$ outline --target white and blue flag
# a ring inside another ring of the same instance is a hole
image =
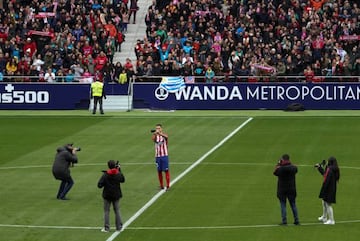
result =
[[[161,87],[165,89],[170,93],[174,93],[179,91],[185,88],[185,84],[184,79],[183,77],[162,77],[162,82],[161,80],[160,87]]]

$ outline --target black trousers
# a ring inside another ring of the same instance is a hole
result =
[[[94,101],[93,112],[91,113],[95,114],[97,109],[97,105],[99,104],[100,113],[102,114],[104,113],[103,108],[103,99],[102,97],[94,96],[93,99],[94,97]]]

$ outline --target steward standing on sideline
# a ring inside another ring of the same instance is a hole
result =
[[[74,165],[73,164],[78,162],[78,157],[77,159],[76,153],[78,149],[73,147],[72,144],[66,144],[65,146],[57,148],[57,152],[55,158],[52,169],[52,172],[54,176],[57,180],[61,180],[61,183],[58,191],[57,198],[57,199],[62,200],[67,200],[66,195],[70,190],[73,186],[74,182],[70,174],[70,167]]]
[[[91,90],[90,88],[91,94],[91,99],[94,99],[94,103],[92,114],[96,114],[97,106],[99,104],[100,113],[103,114],[104,114],[103,107],[103,98],[106,99],[106,93],[105,95],[104,85],[100,79],[98,78],[97,77],[96,81],[91,84]]]

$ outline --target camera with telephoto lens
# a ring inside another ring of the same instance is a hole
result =
[[[323,162],[315,164],[314,167],[325,167],[326,165],[326,160],[325,159],[323,160],[321,161]]]
[[[115,167],[114,168],[118,169],[120,172],[120,164],[118,160],[115,162]],[[107,173],[107,170],[103,170],[100,172]],[[111,169],[113,169],[113,167],[111,166],[108,167]],[[112,161],[113,163],[113,160],[111,160],[108,162]]]
[[[81,151],[81,149],[82,148],[78,147],[73,148],[77,151]]]
[[[65,147],[70,151],[74,150],[77,151],[81,151],[81,148],[79,147],[75,147],[74,148],[73,143],[68,143],[70,144],[66,144]]]

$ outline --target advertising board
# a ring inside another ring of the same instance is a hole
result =
[[[229,83],[223,84],[219,83],[213,84],[187,84],[179,90],[172,93],[168,91],[159,84],[141,83],[134,83],[134,91],[133,104],[134,108],[144,108],[174,110],[184,110],[199,109],[216,110],[267,109],[280,110],[285,109],[290,105],[295,103],[303,105],[307,109],[360,109],[360,85],[357,83],[258,83]]]

